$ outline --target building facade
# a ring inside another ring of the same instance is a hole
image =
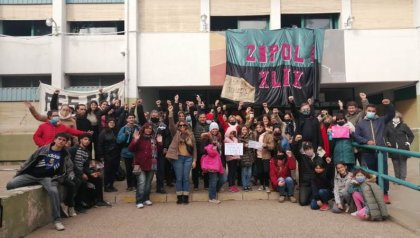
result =
[[[31,133],[38,125],[27,116],[20,101],[36,99],[36,88],[40,80],[59,88],[84,90],[109,85],[126,79],[126,97],[131,100],[141,97],[150,103],[157,98],[171,98],[177,92],[186,98],[198,93],[207,101],[218,97],[224,80],[226,59],[225,39],[224,30],[229,29],[278,29],[288,27],[326,28],[321,77],[321,99],[323,106],[334,108],[338,99],[346,101],[356,99],[359,92],[366,92],[372,102],[379,103],[383,97],[391,98],[405,117],[406,122],[419,134],[420,100],[420,0],[229,0],[41,0],[0,0],[0,143],[4,146],[12,134]],[[418,138],[414,147],[418,149],[419,145]],[[50,18],[48,26],[44,23]]]

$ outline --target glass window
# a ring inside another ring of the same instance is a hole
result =
[[[1,81],[1,87],[5,88],[16,87],[38,87],[39,85],[39,81],[46,84],[50,84],[51,86],[51,76],[49,75],[47,76],[4,76],[0,77]]]
[[[216,16],[212,16],[210,20],[210,30],[213,31],[224,31],[228,29],[269,29],[269,16],[230,16],[224,17]]]
[[[281,14],[281,27],[284,28],[298,27],[302,28],[319,29],[338,29],[338,23],[339,13],[333,13],[329,14]]]

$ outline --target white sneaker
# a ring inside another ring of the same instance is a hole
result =
[[[145,201],[145,205],[150,206],[153,204],[150,200],[146,200],[148,201]]]
[[[135,206],[139,209],[144,208],[144,205],[141,203],[140,203]]]
[[[357,211],[354,212],[350,214],[353,216],[357,216]]]
[[[208,201],[210,202],[208,203],[220,204],[221,202],[221,201],[216,199],[212,199]]]
[[[74,207],[69,207],[68,209],[68,213],[70,217],[72,217],[77,216],[77,212],[76,214]]]
[[[55,227],[55,228],[57,231],[61,231],[65,229],[64,225],[59,221],[54,223]]]
[[[264,187],[262,186],[261,185],[258,189],[258,191],[260,191],[264,190]]]

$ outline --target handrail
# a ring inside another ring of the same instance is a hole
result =
[[[354,168],[359,168],[369,173],[374,174],[378,177],[378,182],[380,187],[383,188],[384,186],[384,179],[388,180],[407,187],[415,190],[420,191],[420,186],[410,182],[384,174],[384,152],[404,155],[410,157],[420,158],[420,152],[411,151],[405,150],[386,147],[373,145],[362,145],[355,142],[351,144],[355,147],[372,150],[378,151],[378,171],[371,170],[364,166],[357,166]]]

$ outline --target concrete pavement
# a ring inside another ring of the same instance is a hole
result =
[[[58,237],[62,238],[87,237],[199,237],[329,237],[378,237],[407,238],[416,237],[413,233],[390,221],[380,222],[371,222],[361,221],[347,214],[333,214],[329,212],[313,211],[308,207],[303,207],[288,202],[281,204],[276,201],[227,201],[217,205],[204,202],[195,202],[189,205],[177,205],[173,203],[160,203],[141,209],[136,209],[134,204],[119,203],[110,208],[96,208],[89,210],[87,214],[80,214],[75,218],[64,219],[66,230],[61,232],[55,231],[52,223],[30,234],[27,238],[37,238]]]

